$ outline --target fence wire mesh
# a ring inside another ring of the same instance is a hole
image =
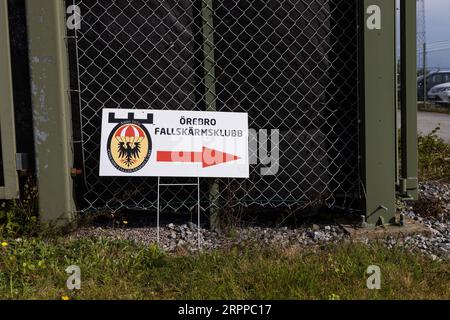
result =
[[[144,0],[67,0],[66,5],[79,5],[81,17],[80,29],[69,32],[70,61],[76,164],[83,168],[84,176],[76,183],[80,202],[84,210],[106,208],[155,209],[157,197],[157,178],[117,178],[99,177],[99,151],[101,124],[101,109],[106,108],[205,110],[248,112],[251,127],[257,134],[252,137],[263,150],[252,150],[251,158],[258,159],[251,167],[251,176],[249,180],[226,179],[202,181],[202,207],[207,210],[213,206],[235,210],[246,208],[301,208],[318,203],[348,207],[360,196],[358,100],[359,82],[359,0]],[[161,199],[164,208],[174,210],[190,209],[196,205],[196,189],[186,188],[166,188]],[[262,169],[269,166],[260,156],[266,153],[272,158],[279,153],[279,167],[275,174],[266,175]],[[263,143],[258,137],[259,130],[268,130],[269,142]],[[269,141],[274,129],[279,130],[279,143]],[[218,198],[211,200],[211,189],[215,184]]]

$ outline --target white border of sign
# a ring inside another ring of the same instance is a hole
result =
[[[181,111],[154,110],[118,109],[103,109],[100,161],[100,176],[187,177],[232,178],[249,178],[248,133],[248,113]],[[149,150],[139,150],[142,154],[136,153],[135,142],[146,138],[150,146]],[[146,156],[148,160],[136,169],[129,163],[142,161]],[[118,153],[115,151],[119,146],[122,141],[122,151]]]

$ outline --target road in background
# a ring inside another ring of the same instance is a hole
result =
[[[440,127],[440,129],[437,134],[444,139],[448,143],[450,143],[450,114],[446,114],[429,112],[418,112],[418,130],[420,133],[427,134],[434,130],[436,127]],[[400,126],[400,112],[398,118],[399,128]]]

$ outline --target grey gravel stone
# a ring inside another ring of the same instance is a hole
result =
[[[306,246],[316,246],[322,244],[344,241],[348,237],[339,225],[329,225],[309,224],[297,228],[277,227],[272,228],[255,226],[235,229],[231,236],[223,235],[207,229],[201,228],[201,244],[202,250],[212,250],[220,248],[224,248],[238,244],[252,243],[257,245],[266,246],[272,245],[281,246],[295,245]],[[430,236],[417,235],[399,239],[388,237],[384,240],[384,244],[389,248],[400,245],[409,250],[424,253],[434,260],[450,258],[450,184],[440,183],[420,183],[420,192],[426,196],[440,197],[446,204],[443,216],[437,219],[422,217],[413,210],[411,203],[406,203],[401,212],[407,217],[415,220],[430,229]],[[79,229],[71,236],[76,238],[83,237],[93,237],[126,240],[132,240],[147,245],[156,243],[157,231],[155,226],[146,226],[139,228],[126,227],[122,228],[96,227],[91,226]],[[193,252],[198,251],[197,234],[197,225],[193,222],[179,225],[172,223],[161,227],[160,234],[160,247],[169,252],[173,252],[182,247]],[[362,243],[370,243],[366,238]]]
[[[450,244],[450,183],[431,182],[426,183],[420,183],[420,192],[421,196],[441,199],[445,205],[444,212],[442,216],[438,218],[426,217],[422,217],[417,213],[413,211],[412,205],[407,205],[403,210],[403,215],[421,223],[429,229],[431,234],[429,237],[419,235],[412,237],[408,237],[404,239],[404,246],[411,250],[419,250],[428,255],[433,259],[435,255],[436,259],[441,258],[448,259],[449,256],[446,244]]]

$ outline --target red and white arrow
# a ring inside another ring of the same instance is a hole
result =
[[[202,167],[205,168],[210,167],[229,162],[235,161],[241,159],[241,157],[205,147],[204,146],[201,152],[170,151],[157,151],[157,162],[168,162],[191,163],[202,163]]]

